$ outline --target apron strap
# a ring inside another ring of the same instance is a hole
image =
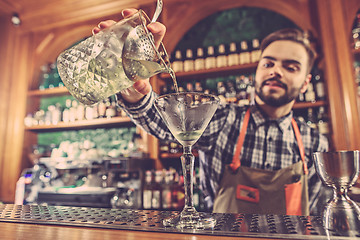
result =
[[[243,144],[245,137],[250,116],[250,107],[245,114],[242,127],[240,133],[237,144],[237,147],[235,153],[233,157],[232,162],[229,166],[233,171],[234,173],[240,166],[240,155]]]
[[[305,154],[304,147],[301,136],[298,125],[297,124],[294,118],[292,118],[292,124],[295,134],[295,136],[297,140],[299,148],[299,150],[302,162],[303,162],[303,167],[305,175],[309,174],[308,173],[308,170],[307,165],[305,161]]]
[[[235,153],[232,160],[232,164],[228,164],[234,173],[241,165],[240,160],[240,155],[241,151],[244,141],[250,116],[250,107],[245,114],[242,127],[240,133],[237,143]],[[303,163],[303,168],[306,175],[308,174],[308,169],[305,160],[305,155],[304,146],[302,141],[300,132],[297,124],[295,120],[292,117],[292,122],[291,122],[293,127],[296,139],[298,143],[301,159]]]

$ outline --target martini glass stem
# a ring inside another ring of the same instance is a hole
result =
[[[196,212],[193,201],[193,181],[194,161],[194,156],[191,151],[192,147],[190,146],[184,146],[183,149],[183,155],[181,156],[181,160],[184,179],[185,202],[184,210],[182,211],[192,212]]]

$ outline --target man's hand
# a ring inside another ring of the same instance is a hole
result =
[[[142,99],[143,97],[151,91],[151,87],[148,78],[143,80],[139,80],[134,83],[133,86],[120,92],[124,100],[130,103],[135,103]],[[166,30],[164,25],[158,22],[154,22],[147,25],[148,30],[153,34],[155,42],[155,46],[158,48],[165,34]],[[115,21],[111,20],[107,20],[99,23],[98,26],[93,28],[92,33],[95,34],[101,31],[101,30],[109,27],[116,23]],[[133,9],[126,9],[121,12],[123,18],[129,17],[139,10]]]

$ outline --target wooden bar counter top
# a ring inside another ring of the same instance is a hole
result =
[[[17,223],[16,223],[0,222],[0,239],[9,240],[79,240],[77,239],[84,240],[139,240],[223,240],[240,239],[238,240],[261,239],[259,238],[237,237],[229,237],[205,235],[186,234],[166,233],[122,230],[112,229],[104,229],[83,227],[60,226]],[[269,240],[275,240],[271,238],[265,238]]]
[[[349,231],[329,231],[323,228],[322,216],[307,216],[263,214],[249,214],[239,213],[235,214],[215,213],[199,213],[202,218],[214,218],[215,226],[206,226],[197,229],[168,226],[163,226],[163,220],[170,217],[176,217],[180,212],[171,211],[97,208],[65,206],[19,205],[6,204],[0,206],[0,240],[75,240],[80,239],[93,240],[97,239],[106,240],[176,240],[224,240],[237,239],[241,240],[260,239],[274,240],[278,239],[295,240],[322,240],[326,239],[337,240],[360,239],[360,232],[349,229]]]

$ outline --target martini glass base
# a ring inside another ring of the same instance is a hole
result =
[[[163,225],[166,227],[184,228],[189,229],[201,229],[212,228],[214,227],[216,223],[215,219],[209,216],[210,217],[203,216],[194,209],[191,211],[183,210],[179,215],[175,217],[169,218],[163,220]]]

